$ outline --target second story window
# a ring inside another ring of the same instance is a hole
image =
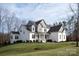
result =
[[[33,30],[34,32],[34,28],[33,26]]]
[[[42,23],[41,26],[43,27]]]
[[[36,35],[32,34],[32,38],[35,38],[35,36]]]
[[[44,32],[46,32],[46,29],[44,29]]]
[[[34,33],[35,29],[35,26],[32,26],[32,30]]]

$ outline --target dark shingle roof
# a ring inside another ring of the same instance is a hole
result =
[[[27,30],[31,31],[31,26],[34,25],[35,26],[35,30],[37,33],[37,25],[43,20],[45,22],[42,18],[41,20],[34,22],[35,21],[30,21],[26,24],[28,25],[22,25],[25,26]],[[45,24],[47,25],[46,22]]]
[[[26,24],[28,25],[25,25],[27,30],[31,31],[31,26],[34,25],[35,25],[35,29],[36,31],[37,25],[43,20],[41,20],[34,22],[35,21],[30,21]]]
[[[36,24],[35,23],[34,21],[30,21],[26,24],[28,25],[25,25],[27,30],[31,31],[31,26]]]
[[[38,24],[37,25],[43,20],[40,20],[34,23]]]
[[[62,25],[60,24],[61,25],[57,25],[49,28],[51,29],[49,30],[48,33],[53,32],[58,32]]]
[[[16,34],[21,34],[17,31],[11,31],[11,33]]]
[[[36,23],[33,21],[29,21],[27,24],[27,26],[31,26]]]

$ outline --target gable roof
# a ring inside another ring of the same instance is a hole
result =
[[[11,33],[16,34],[21,34],[17,31],[11,31]]]
[[[34,21],[30,21],[26,24],[28,25],[23,25],[25,26],[27,30],[31,31],[31,26],[36,24],[35,23]]]
[[[35,25],[35,22],[33,21],[29,21],[27,24],[27,26],[30,26]]]
[[[50,28],[48,32],[48,33],[53,32],[58,32],[62,25],[60,25],[62,24],[51,27]]]
[[[47,24],[45,22],[44,19],[42,19],[40,20],[35,22],[33,21],[27,21],[29,22],[25,25],[22,26],[25,26],[27,30],[31,31],[31,26],[34,25],[35,26],[35,30],[37,33],[37,25],[42,21],[44,21],[44,22],[46,25],[47,27]]]
[[[48,25],[45,23],[44,19],[42,19],[40,20],[35,22],[37,26],[41,21],[44,21],[45,24]]]
[[[38,25],[42,20],[38,20],[40,21],[38,21],[34,22]]]

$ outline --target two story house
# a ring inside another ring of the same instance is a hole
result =
[[[15,42],[19,40],[21,40],[25,42],[30,40],[30,41],[34,42],[33,41],[46,42],[46,33],[47,33],[49,29],[48,30],[47,25],[43,19],[35,22],[34,21],[30,21],[25,25],[21,25],[18,31],[18,34],[16,31],[15,33],[11,32],[11,37],[10,41],[11,43]],[[13,38],[16,37],[17,34],[18,38]]]
[[[65,30],[62,25],[58,25],[50,27],[48,27],[48,26],[43,19],[35,22],[34,21],[30,21],[25,25],[21,25],[18,31],[16,32],[12,31],[11,34],[10,43],[13,43],[17,41],[21,40],[25,42],[29,41],[34,42],[35,41],[42,42],[46,42],[48,40],[59,42],[64,41],[66,41],[66,34]]]

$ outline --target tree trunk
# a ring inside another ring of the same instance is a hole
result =
[[[78,30],[76,30],[76,47],[78,47]]]
[[[79,3],[77,4],[78,6],[78,13],[77,11],[78,15],[77,13],[77,19],[76,30],[76,47],[78,47],[78,41],[79,29]]]

